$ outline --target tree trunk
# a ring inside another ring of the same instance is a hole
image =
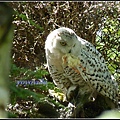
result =
[[[73,113],[71,117],[72,118],[95,118],[99,116],[99,114],[100,116],[102,112],[108,110],[114,110],[118,109],[118,104],[113,102],[113,101],[106,97],[101,95],[102,94],[98,94],[95,100],[93,101],[89,101],[89,98],[88,100],[90,93],[89,93],[85,95],[82,95],[78,94],[76,98],[75,96],[71,102],[75,105],[75,109],[73,109]]]

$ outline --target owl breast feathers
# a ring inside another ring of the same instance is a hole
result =
[[[45,49],[48,68],[54,83],[61,89],[62,89],[64,93],[68,96],[69,96],[70,91],[75,89],[76,86],[79,86],[83,95],[88,92],[92,93],[95,92],[99,93],[109,98],[115,102],[117,102],[118,92],[118,86],[116,81],[111,76],[104,59],[102,56],[92,44],[76,35],[76,34],[73,30],[69,28],[62,27],[60,28],[55,30],[50,33],[47,38],[45,44]]]

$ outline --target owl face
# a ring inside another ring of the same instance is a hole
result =
[[[72,48],[75,47],[75,46],[77,42],[77,36],[73,30],[67,28],[62,28],[64,27],[54,30],[52,33],[51,32],[47,38],[46,42],[46,46],[48,43],[49,47],[48,47],[51,53],[58,53],[56,54],[61,53],[59,54],[63,53],[61,54],[71,53]]]

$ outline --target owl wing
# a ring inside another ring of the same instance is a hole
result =
[[[116,101],[117,91],[117,85],[115,81],[113,80],[112,79],[111,75],[108,69],[104,59],[102,56],[91,43],[87,42],[85,43],[87,44],[84,44],[82,49],[80,51],[79,55],[77,56],[79,60],[78,64],[77,64],[73,67],[72,67],[75,72],[78,72],[86,82],[87,83],[93,87],[97,92],[102,94],[102,95],[106,96],[115,101]]]
[[[76,68],[80,71],[80,72],[85,81],[89,82],[97,91],[98,92],[105,96],[109,97],[109,98],[114,100],[116,99],[117,89],[117,85],[116,83],[112,78],[107,66],[103,57],[102,56],[93,45],[87,42],[85,45],[85,48],[81,50],[81,54],[77,57],[80,59],[80,65],[78,66],[81,66]]]

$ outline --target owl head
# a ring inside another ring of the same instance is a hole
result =
[[[60,53],[61,54],[63,54],[70,53],[73,47],[75,47],[77,42],[78,41],[77,36],[73,30],[69,28],[64,27],[60,27],[62,28],[59,28],[51,32],[48,36],[45,43],[45,48],[47,51],[48,49],[50,53],[52,53],[56,54],[56,55]]]

